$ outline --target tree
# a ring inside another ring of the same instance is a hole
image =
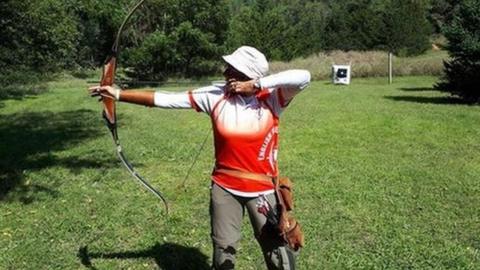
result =
[[[372,0],[349,0],[347,1],[331,1],[329,5],[331,10],[325,35],[327,49],[356,50],[364,50],[377,48],[381,42],[381,38],[383,34],[383,23],[380,10],[376,9],[376,6]]]
[[[385,11],[384,17],[385,25],[385,29],[384,34],[386,47],[397,55],[404,56],[418,55],[426,51],[430,46],[429,38],[431,33],[431,25],[427,19],[428,3],[426,0],[404,0],[400,1],[396,0],[391,0]]]
[[[77,22],[70,16],[68,5],[61,1],[48,0],[30,1],[17,1],[9,0],[0,2],[0,36],[2,37],[0,43],[0,68],[8,67],[12,69],[24,68],[32,69],[38,71],[51,71],[63,66],[73,60],[74,50],[76,45],[77,29]]]
[[[327,6],[320,2],[316,2],[297,0],[284,1],[263,0],[257,1],[238,7],[238,2],[231,8],[236,11],[230,22],[227,43],[227,49],[232,50],[242,45],[248,45],[256,47],[260,50],[271,60],[290,60],[296,57],[309,55],[320,51],[324,46],[324,31],[326,23]]]
[[[283,35],[287,50],[286,57],[289,60],[295,57],[304,56],[308,56],[318,52],[325,48],[325,29],[327,25],[328,7],[325,3],[319,2],[313,2],[301,0],[289,0],[290,6],[286,9],[287,13],[286,15],[289,27],[289,31]]]
[[[447,23],[451,20],[453,11],[456,4],[459,0],[432,0],[430,6],[429,11],[428,18],[434,28],[434,32],[438,34],[442,32],[442,29],[446,23]]]
[[[248,45],[256,47],[266,55],[270,60],[281,60],[287,58],[284,53],[288,50],[285,48],[290,26],[286,18],[287,6],[271,0],[259,0],[251,5],[245,5],[239,9],[237,13],[233,17],[230,22],[230,27],[227,42],[227,47],[230,51],[242,45]]]
[[[444,28],[444,33],[449,43],[447,47],[452,60],[444,62],[444,70],[445,74],[441,81],[435,87],[436,89],[450,93],[453,95],[458,96],[471,103],[480,102],[480,31],[478,27],[480,24],[480,2],[477,0],[462,0],[455,9],[451,23]]]
[[[143,10],[142,19],[136,21],[136,27],[139,31],[130,36],[130,42],[124,52],[124,66],[129,67],[128,75],[134,78],[144,80],[163,80],[170,76],[179,76],[196,77],[209,75],[218,70],[221,56],[224,52],[224,45],[226,38],[228,24],[227,17],[228,7],[226,1],[210,0],[171,0],[167,1],[156,1]]]
[[[0,100],[6,98],[18,98],[28,94],[38,94],[47,88],[43,82],[49,79],[51,74],[73,64],[76,58],[75,50],[79,34],[77,30],[79,24],[71,15],[68,2],[51,0],[23,1],[5,0],[0,2],[0,83],[2,87],[0,94]]]

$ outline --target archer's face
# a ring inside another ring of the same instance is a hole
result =
[[[232,79],[236,81],[247,81],[252,80],[244,74],[237,70],[232,66],[228,64],[227,65],[223,73],[223,77],[224,76],[226,81],[232,80]]]

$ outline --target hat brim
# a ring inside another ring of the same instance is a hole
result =
[[[231,55],[224,55],[226,56],[222,56],[222,57],[226,63],[227,63],[246,76],[251,79],[256,79],[257,76],[251,73],[251,71],[240,61],[235,57]]]

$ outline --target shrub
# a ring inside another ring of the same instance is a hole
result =
[[[47,91],[46,80],[50,78],[50,76],[42,75],[36,72],[25,69],[2,69],[2,72],[0,74],[0,84],[2,85],[2,89],[0,91],[0,100],[11,99],[21,99],[25,96],[30,95],[36,95],[41,93]]]

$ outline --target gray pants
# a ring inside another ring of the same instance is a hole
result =
[[[241,237],[241,226],[245,208],[248,212],[255,236],[261,247],[268,270],[269,269],[279,269],[290,270],[294,269],[296,254],[287,247],[284,244],[274,232],[270,225],[266,224],[266,220],[265,216],[257,212],[256,204],[257,198],[250,198],[235,196],[217,185],[213,183],[211,191],[210,213],[211,217],[211,235],[214,249],[213,256],[213,269],[234,269],[237,246]],[[271,204],[276,202],[274,193],[266,196]]]

